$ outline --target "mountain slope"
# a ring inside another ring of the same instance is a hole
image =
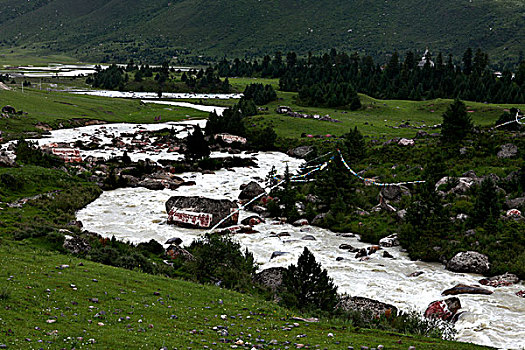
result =
[[[444,0],[440,1],[418,0],[330,0],[321,2],[312,0],[148,0],[88,0],[36,0],[18,5],[15,0],[0,0],[0,41],[9,46],[33,45],[37,48],[58,52],[69,52],[81,58],[104,57],[111,59],[151,57],[184,54],[189,50],[194,54],[239,56],[264,54],[279,50],[294,50],[301,53],[323,51],[333,47],[350,51],[356,50],[378,56],[397,50],[422,50],[428,46],[431,50],[460,55],[469,46],[475,48],[480,47],[496,58],[506,57],[514,62],[525,46],[525,2],[513,0]]]

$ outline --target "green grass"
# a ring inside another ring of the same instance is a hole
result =
[[[341,349],[351,345],[358,349],[361,345],[372,347],[382,344],[388,349],[405,349],[412,344],[418,349],[482,349],[470,344],[456,343],[370,330],[357,330],[339,322],[334,323],[324,320],[316,324],[303,323],[289,331],[282,330],[293,315],[290,311],[252,297],[211,286],[205,286],[106,266],[68,256],[33,248],[27,244],[3,242],[0,246],[0,278],[3,287],[0,305],[2,312],[0,319],[0,343],[14,349],[74,347],[78,349],[87,348],[103,349],[128,347],[152,349],[182,347],[201,348],[205,346],[222,349],[230,348],[230,344],[219,343],[222,337],[234,342],[241,340],[257,345],[257,338],[264,339],[265,344],[275,339],[279,344],[268,348],[282,348],[284,342],[306,343],[328,349]],[[213,327],[228,327],[228,336],[220,335]],[[335,337],[329,337],[327,333],[333,333]],[[70,267],[60,268],[63,264]],[[296,337],[305,334],[304,338]]]
[[[279,79],[261,78],[244,78],[246,77],[238,78],[228,78],[230,83],[235,91],[243,92],[247,85],[254,84],[256,83],[266,85],[270,85],[277,91],[279,88]]]
[[[11,202],[19,199],[53,191],[63,189],[71,185],[71,177],[63,171],[28,165],[18,168],[0,168],[0,202]],[[2,180],[7,176],[14,179],[16,185],[8,186]]]
[[[439,99],[427,101],[378,100],[364,95],[360,95],[363,108],[357,111],[352,111],[334,108],[305,107],[296,105],[295,100],[296,93],[284,92],[278,92],[279,100],[268,104],[269,113],[253,117],[254,123],[273,126],[279,137],[298,138],[302,133],[318,135],[324,135],[329,134],[342,135],[357,126],[362,133],[376,139],[381,138],[404,137],[413,138],[418,131],[422,130],[431,133],[440,132],[439,128],[434,130],[431,126],[442,123],[442,115],[452,100]],[[520,108],[525,106],[494,104],[487,104],[472,102],[466,102],[468,110],[475,111],[471,114],[474,124],[485,126],[494,124],[504,110],[514,106]],[[290,106],[294,111],[310,114],[328,115],[333,118],[341,121],[341,123],[333,123],[308,119],[294,118],[277,114],[274,110],[280,105]],[[421,129],[409,128],[395,128],[408,120],[412,126],[426,126]]]
[[[42,91],[34,89],[24,89],[24,94],[20,90],[0,91],[0,100],[2,105],[11,105],[18,110],[22,110],[29,114],[7,119],[0,119],[0,128],[4,133],[4,139],[11,139],[19,137],[23,132],[32,131],[39,131],[33,127],[38,122],[47,123],[54,127],[58,127],[60,123],[75,118],[97,119],[109,122],[153,123],[156,116],[162,116],[162,122],[173,121],[178,121],[189,118],[206,118],[207,113],[186,108],[151,104],[141,105],[139,100],[107,98],[91,96],[77,95],[66,93]]]
[[[376,139],[396,137],[414,137],[419,128],[396,128],[408,120],[413,127],[427,125],[420,130],[432,133],[440,130],[430,128],[434,125],[441,123],[443,113],[452,100],[413,101],[379,100],[360,94],[363,108],[357,111],[334,108],[306,107],[295,105],[296,93],[278,92],[278,100],[267,105],[269,111],[252,118],[252,124],[273,126],[279,137],[292,138],[300,138],[302,133],[323,135],[328,134],[342,135],[355,126],[365,135]],[[142,105],[136,100],[108,98],[78,95],[33,89],[24,89],[24,93],[19,89],[8,91],[0,91],[0,100],[2,105],[8,104],[29,114],[9,119],[0,119],[0,128],[4,133],[4,139],[13,139],[28,131],[37,131],[33,126],[38,122],[47,123],[54,127],[72,118],[98,119],[112,122],[151,123],[157,115],[162,115],[162,121],[176,121],[187,118],[206,118],[208,113],[185,108],[150,104]],[[493,125],[504,110],[514,106],[525,110],[525,106],[466,102],[468,109],[474,111],[471,115],[475,124],[484,126]],[[294,118],[278,114],[274,111],[278,105],[286,105],[297,111],[309,114],[329,115],[342,123],[332,123],[313,120]],[[183,101],[228,107],[232,106],[238,100],[202,99],[185,99],[176,101]],[[233,78],[232,83],[240,90],[249,83],[262,81],[275,85],[277,79],[261,79]],[[60,79],[67,84],[76,84],[70,79]]]
[[[51,231],[66,227],[68,222],[75,219],[76,211],[82,208],[99,196],[101,192],[100,188],[95,184],[79,178],[71,176],[61,170],[44,168],[35,166],[26,165],[18,168],[0,168],[0,233],[6,236],[20,238],[39,237],[44,236]],[[22,208],[8,207],[5,203],[12,203],[24,198],[33,197],[40,194],[50,194],[50,197],[45,196],[27,202]]]
[[[4,48],[0,49],[0,69],[7,65],[12,66],[22,66],[27,65],[46,66],[50,63],[72,64],[76,64],[80,63],[79,60],[65,54],[47,54],[43,55],[33,49],[17,47],[8,49]]]

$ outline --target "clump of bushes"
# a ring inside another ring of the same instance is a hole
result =
[[[190,273],[197,282],[204,283],[213,283],[229,289],[246,292],[253,288],[252,277],[257,269],[254,259],[253,254],[246,249],[243,254],[240,244],[232,239],[228,236],[223,236],[207,234],[201,239],[195,240],[187,249],[196,259],[190,260],[183,265],[182,269]]]

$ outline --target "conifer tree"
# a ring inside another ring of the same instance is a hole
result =
[[[186,158],[193,160],[200,159],[206,157],[210,155],[210,150],[208,144],[205,139],[201,129],[197,124],[192,135],[191,133],[187,138],[186,143],[187,150],[186,151]]]
[[[290,265],[283,274],[283,284],[285,291],[282,301],[285,305],[303,310],[319,310],[332,311],[337,302],[337,289],[332,280],[328,275],[326,269],[322,269],[321,265],[317,263],[313,254],[305,247],[296,265]]]
[[[468,47],[463,56],[463,72],[467,75],[469,75],[472,71],[472,60],[473,56],[472,49]]]
[[[445,143],[456,143],[461,141],[472,130],[473,126],[471,118],[468,114],[464,103],[457,98],[447,109],[444,113],[441,131],[442,141]]]
[[[492,223],[497,222],[501,208],[501,204],[498,198],[497,187],[490,177],[483,180],[477,191],[474,208],[473,218],[476,224]]]

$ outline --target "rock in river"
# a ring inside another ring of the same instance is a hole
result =
[[[469,294],[481,294],[488,295],[493,294],[493,292],[484,288],[473,286],[461,284],[458,284],[452,288],[446,290],[442,292],[442,295],[448,295]]]
[[[473,251],[467,251],[458,253],[450,260],[446,266],[447,269],[454,272],[460,272],[477,273],[482,274],[488,272],[490,265],[489,261],[487,256],[477,252]]]
[[[167,244],[173,244],[178,246],[182,243],[182,239],[178,237],[174,237],[169,239],[164,243]]]
[[[428,306],[424,314],[428,318],[438,318],[447,321],[454,321],[454,317],[459,309],[461,309],[461,304],[459,298],[455,297],[433,302]]]
[[[379,240],[379,244],[384,247],[391,247],[398,246],[400,245],[397,234],[393,234]]]
[[[244,200],[250,200],[259,195],[265,193],[265,190],[256,182],[252,181],[247,184],[241,186],[241,192],[239,195],[239,199]]]
[[[256,215],[253,215],[242,220],[241,223],[244,225],[248,225],[252,226],[257,225],[261,223],[264,223],[265,221],[264,219]]]
[[[506,274],[491,277],[489,278],[479,280],[479,284],[486,285],[494,287],[498,287],[507,286],[518,283],[519,282],[519,278],[515,275],[507,272]]]
[[[168,215],[168,223],[183,226],[206,228],[210,228],[214,226],[237,209],[237,203],[226,199],[220,200],[194,196],[193,197],[177,196],[173,196],[165,204]],[[237,213],[221,224],[221,227],[236,225],[238,220],[238,213]]]

